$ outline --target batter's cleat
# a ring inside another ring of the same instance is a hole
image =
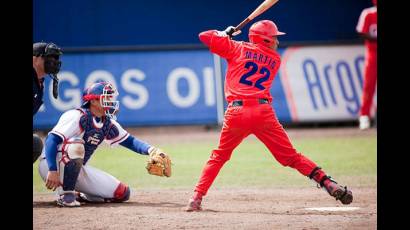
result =
[[[202,209],[201,205],[202,199],[195,199],[191,198],[189,201],[188,205],[185,210],[185,211],[189,212],[196,211],[201,211]]]
[[[68,194],[61,195],[59,199],[57,201],[57,205],[61,206],[62,207],[80,207],[81,203],[76,200],[76,198],[75,194],[71,193],[66,193]]]
[[[370,120],[368,116],[363,115],[359,117],[359,126],[360,130],[365,130],[370,128]]]
[[[324,186],[328,193],[332,196],[336,198],[336,200],[340,200],[341,203],[346,205],[351,203],[353,200],[353,196],[351,191],[347,189],[347,186],[343,187],[339,185],[334,181],[330,179],[328,180],[331,181]]]

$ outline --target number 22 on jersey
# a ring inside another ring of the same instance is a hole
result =
[[[259,90],[263,90],[266,88],[261,84],[264,82],[268,80],[270,76],[270,71],[265,67],[259,68],[257,64],[251,61],[247,61],[244,67],[249,70],[248,72],[243,75],[241,77],[239,82],[246,85],[253,86],[259,89]],[[246,78],[248,78],[258,72],[263,75],[262,76],[254,82],[251,81]]]

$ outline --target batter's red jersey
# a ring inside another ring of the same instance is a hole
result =
[[[363,10],[359,18],[358,23],[356,29],[358,33],[368,34],[369,35],[373,37],[377,38],[377,7],[375,6],[373,7],[367,8]],[[377,51],[377,41],[371,41],[367,39],[365,40],[365,44],[367,51],[371,56],[376,55]]]
[[[228,68],[225,79],[225,96],[228,103],[237,99],[266,98],[272,101],[272,97],[270,93],[270,89],[275,76],[280,66],[280,55],[274,50],[262,45],[245,42],[241,42],[232,40],[227,36],[221,35],[215,30],[211,30],[200,33],[199,37],[202,42],[209,46],[210,51],[226,59],[228,64]]]

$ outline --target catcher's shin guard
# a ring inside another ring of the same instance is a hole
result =
[[[63,184],[63,190],[65,191],[74,190],[77,179],[81,169],[83,163],[83,159],[73,159],[66,163],[64,167]]]

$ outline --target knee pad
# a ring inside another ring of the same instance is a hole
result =
[[[43,147],[43,143],[41,139],[37,134],[33,134],[33,164],[41,154]]]
[[[75,138],[75,139],[67,141],[68,142],[64,143],[63,149],[70,159],[84,159],[85,151],[84,142],[83,140],[79,138]]]
[[[129,187],[121,182],[118,186],[114,193],[114,198],[111,200],[114,202],[123,202],[128,200],[130,196],[130,191]]]

